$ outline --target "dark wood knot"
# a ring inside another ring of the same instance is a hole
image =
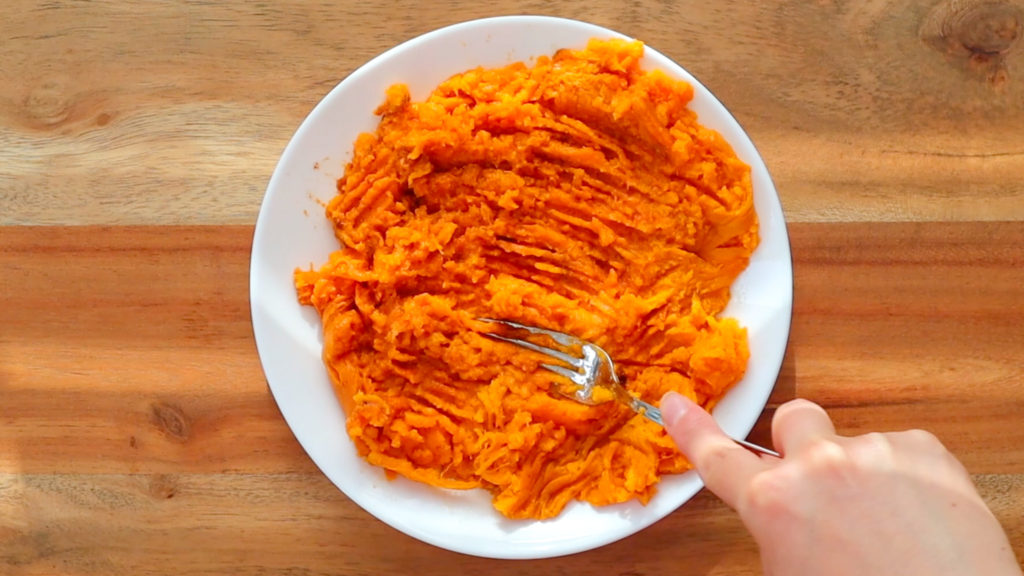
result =
[[[179,442],[184,442],[188,440],[191,432],[189,419],[181,408],[164,402],[156,402],[151,405],[151,422],[167,436],[172,439]]]
[[[177,493],[177,479],[175,476],[163,474],[155,474],[150,478],[149,487],[149,493],[156,499],[163,500],[173,498]]]
[[[24,105],[27,116],[33,121],[44,126],[53,126],[59,124],[68,118],[72,105],[68,92],[66,82],[60,78],[50,78],[39,83],[27,96],[24,101]]]
[[[1014,47],[1020,38],[1024,29],[1024,15],[1018,6],[1004,2],[991,2],[978,6],[976,10],[965,11],[954,28],[954,34],[965,48],[975,53],[1005,55]]]
[[[1007,0],[946,0],[933,8],[921,26],[920,33],[922,40],[932,47],[952,57],[966,62],[968,70],[978,73],[995,84],[1000,84],[1008,78],[1004,58],[1017,46],[1024,31],[1024,10],[1018,5]]]

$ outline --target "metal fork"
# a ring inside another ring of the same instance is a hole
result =
[[[664,426],[660,409],[630,394],[621,383],[616,373],[613,360],[605,350],[593,343],[565,333],[505,320],[486,318],[478,318],[484,322],[499,325],[511,329],[527,336],[546,336],[562,349],[541,345],[523,338],[516,338],[494,333],[485,333],[487,337],[541,353],[566,365],[543,363],[542,367],[565,378],[570,384],[556,387],[557,393],[586,405],[598,405],[614,399],[626,404],[637,413],[660,425]],[[731,438],[738,444],[752,451],[776,457],[781,457],[776,451],[739,439]],[[602,389],[611,394],[594,394]],[[578,350],[579,356],[572,354],[568,350]]]

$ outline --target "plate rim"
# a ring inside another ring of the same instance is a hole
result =
[[[480,557],[515,559],[534,559],[566,555],[596,548],[637,533],[671,513],[691,499],[704,485],[693,470],[676,477],[687,478],[685,494],[677,504],[658,514],[649,515],[644,521],[631,525],[631,529],[587,538],[536,543],[531,547],[514,550],[483,547],[464,542],[454,542],[423,529],[416,523],[411,523],[382,512],[360,495],[352,495],[328,472],[299,435],[293,422],[296,416],[287,412],[271,379],[268,363],[265,317],[257,307],[262,301],[262,262],[257,261],[258,255],[265,252],[271,195],[285,174],[281,171],[292,161],[297,148],[296,141],[346,83],[353,83],[381,62],[400,52],[414,49],[439,37],[477,27],[488,27],[495,24],[511,24],[570,25],[587,29],[591,35],[631,39],[622,33],[584,21],[548,16],[512,15],[476,19],[445,26],[407,40],[375,56],[343,78],[316,104],[290,138],[275,167],[262,200],[253,233],[249,280],[250,310],[254,339],[266,381],[277,406],[292,433],[308,455],[338,490],[368,513],[403,533],[438,547]],[[791,334],[793,303],[792,256],[787,225],[782,214],[781,199],[761,156],[751,139],[729,110],[714,94],[686,69],[645,43],[645,58],[658,58],[681,71],[702,99],[709,99],[708,106],[719,107],[725,121],[734,124],[752,156],[743,160],[752,166],[750,171],[764,176],[772,218],[777,218],[776,229],[781,226],[783,248],[787,269],[783,306],[786,310],[781,350],[766,369],[774,375],[770,386],[760,390],[756,403],[759,408],[749,423],[731,429],[730,433],[746,435],[758,420],[779,377]],[[614,505],[597,511],[601,513],[624,505]]]

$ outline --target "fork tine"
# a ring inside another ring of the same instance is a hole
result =
[[[541,364],[542,367],[567,379],[579,386],[584,386],[586,382],[586,375],[579,373],[562,366],[550,364]]]
[[[486,332],[485,336],[533,350],[565,362],[582,371],[577,372],[565,367],[552,364],[540,364],[543,368],[562,376],[581,387],[572,394],[566,394],[563,390],[559,392],[584,404],[595,405],[606,400],[593,401],[592,388],[601,384],[595,384],[595,369],[602,364],[608,365],[610,376],[606,377],[611,390],[622,400],[626,401],[635,412],[660,425],[664,425],[660,409],[631,395],[622,386],[615,373],[613,360],[607,352],[596,344],[585,341],[569,334],[521,324],[511,321],[477,317],[478,321],[502,325],[532,334],[541,334],[549,337],[559,344],[565,346],[580,346],[584,358],[578,358],[558,350],[538,345],[526,340],[516,339]],[[734,442],[752,451],[776,457],[781,457],[777,452],[743,440],[733,438]]]
[[[498,340],[517,345],[546,355],[559,360],[579,369],[582,365],[582,360],[558,350],[535,344],[531,342],[523,340],[511,338],[495,334],[485,334],[487,337]]]
[[[545,335],[551,338],[561,345],[570,346],[576,345],[581,346],[586,342],[572,335],[556,331],[533,326],[525,325],[512,321],[489,318],[478,318],[479,321],[507,326],[516,329],[525,331],[532,334],[538,334]]]

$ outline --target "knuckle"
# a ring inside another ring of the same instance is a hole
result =
[[[895,458],[895,450],[889,435],[877,432],[872,432],[854,438],[849,441],[847,449],[851,463],[860,468],[873,468],[881,466],[890,467]]]
[[[920,429],[911,429],[902,433],[908,440],[908,441],[921,448],[936,450],[941,450],[945,451],[945,447],[936,435],[928,431]]]
[[[848,466],[850,458],[846,450],[834,441],[829,439],[816,439],[808,444],[806,451],[806,460],[809,466],[814,469],[823,469],[827,470],[841,468]]]
[[[936,435],[928,431],[917,429],[912,429],[901,433],[906,439],[908,447],[927,459],[932,465],[944,466],[948,472],[960,475],[964,478],[969,478],[968,471],[952,452],[950,452]]]
[[[791,469],[780,467],[757,474],[753,477],[740,497],[738,504],[740,511],[758,516],[775,517],[788,513],[789,509],[799,500],[798,494],[794,494],[796,488],[799,484],[799,478],[794,477]]]
[[[719,442],[709,442],[704,445],[700,451],[696,454],[697,464],[705,474],[712,475],[717,475],[718,472],[728,467],[729,451],[729,447]]]
[[[788,402],[779,407],[772,420],[772,435],[778,441],[784,441],[788,438],[792,440],[811,432],[817,435],[825,435],[834,432],[830,417],[822,407],[810,401],[802,399],[796,399]]]
[[[889,436],[883,433],[875,432],[871,432],[860,437],[858,443],[864,450],[876,455],[887,455],[892,453],[893,449],[893,445]]]
[[[780,417],[785,418],[793,414],[808,411],[820,412],[824,413],[824,409],[817,404],[808,400],[801,398],[797,398],[780,405],[776,412],[776,417]]]
[[[783,426],[785,423],[799,406],[799,403],[806,402],[801,399],[794,399],[796,400],[791,400],[779,406],[776,410],[772,418],[772,425],[773,429]]]
[[[742,461],[742,457],[746,455],[739,447],[734,445],[731,440],[722,437],[709,440],[704,443],[694,455],[693,463],[709,489],[716,492],[723,489],[733,494],[738,494],[737,488],[748,482]]]

